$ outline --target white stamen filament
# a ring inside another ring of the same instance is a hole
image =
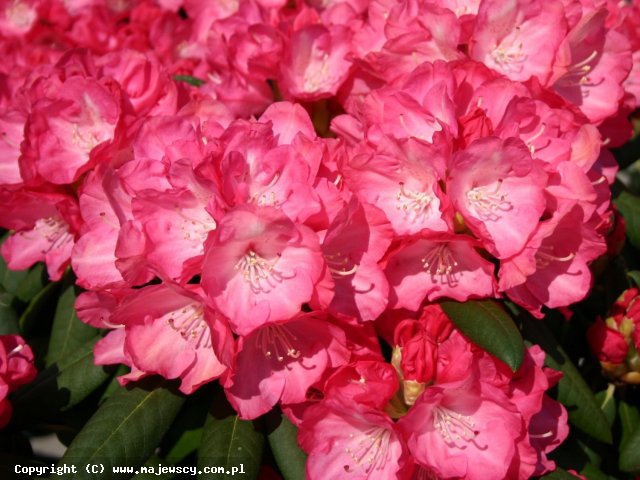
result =
[[[257,334],[257,343],[266,358],[272,359],[274,356],[278,362],[283,362],[286,357],[295,359],[300,357],[300,351],[294,348],[294,342],[298,339],[283,325],[277,325],[276,324],[266,326],[259,330]]]
[[[351,459],[356,468],[358,467],[368,474],[375,470],[383,470],[389,450],[389,445],[391,437],[391,433],[388,429],[380,427],[373,427],[359,435],[349,434],[349,446],[345,447],[345,452]],[[344,465],[344,470],[349,473],[356,471],[353,465]]]
[[[248,283],[253,293],[269,293],[279,284],[286,280],[294,277],[295,275],[288,276],[275,269],[275,265],[280,257],[279,253],[274,261],[270,262],[261,257],[255,251],[251,250],[245,254],[235,266],[235,270],[240,271],[245,282]]]
[[[509,195],[499,193],[503,182],[500,178],[496,183],[494,190],[489,190],[485,187],[476,187],[467,192],[466,196],[469,203],[475,210],[480,219],[486,221],[495,221],[501,218],[500,212],[505,212],[510,211],[513,207],[511,203],[507,199]]]
[[[458,264],[451,252],[446,243],[440,243],[430,248],[430,249],[421,260],[424,269],[430,273],[434,283],[438,278],[442,284],[446,284],[453,287],[457,285],[459,272],[455,271]]]
[[[552,246],[548,245],[544,245],[539,247],[539,248],[535,255],[535,259],[537,268],[544,268],[555,262],[566,262],[571,261],[575,256],[574,252],[562,257],[556,255]]]
[[[447,445],[462,449],[467,448],[467,443],[475,440],[479,432],[475,428],[475,424],[470,416],[460,414],[440,405],[434,408],[433,418],[434,426],[441,436]]]
[[[413,216],[412,220],[413,222],[426,216],[429,212],[431,204],[434,199],[433,195],[423,192],[418,192],[410,190],[406,188],[404,182],[399,182],[399,189],[396,195],[396,209],[405,212],[405,216]]]
[[[180,334],[185,341],[195,342],[195,348],[208,348],[212,347],[210,330],[204,318],[204,310],[202,305],[194,303],[181,308],[182,309],[171,312],[165,320],[167,325],[172,329]]]
[[[353,275],[358,270],[358,264],[354,263],[346,256],[340,252],[330,254],[325,254],[324,257],[330,272],[332,275],[337,276],[345,277]]]

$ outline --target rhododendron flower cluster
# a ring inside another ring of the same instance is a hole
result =
[[[546,453],[556,447],[568,434],[566,409],[544,394],[560,378],[557,372],[543,368],[544,353],[536,346],[528,350],[523,365],[515,374],[504,365],[473,345],[454,328],[438,305],[425,307],[419,318],[385,318],[395,322],[393,366],[375,359],[360,360],[340,368],[324,384],[324,398],[304,411],[299,437],[302,445],[310,454],[308,473],[311,478],[460,478],[476,479],[497,478],[528,478],[554,468]]]
[[[598,317],[588,332],[588,339],[592,349],[600,361],[603,369],[609,376],[627,383],[636,384],[640,383],[640,359],[639,355],[640,347],[640,290],[634,287],[625,291],[611,308],[610,315],[604,320]]]
[[[637,76],[640,33],[638,5],[602,0],[475,0],[268,1],[212,2],[172,0],[109,1],[14,0],[0,2],[0,226],[13,232],[1,251],[11,269],[23,269],[43,260],[53,281],[70,266],[84,291],[75,304],[81,321],[109,332],[95,345],[95,363],[128,365],[122,385],[152,374],[178,380],[185,395],[216,379],[242,419],[255,419],[278,405],[300,429],[300,444],[309,453],[308,474],[313,478],[411,478],[527,478],[554,469],[546,455],[567,436],[566,410],[545,394],[559,376],[542,366],[544,353],[533,345],[516,373],[455,331],[436,303],[440,300],[507,299],[541,319],[548,308],[566,307],[585,298],[593,284],[589,264],[607,251],[607,237],[615,230],[609,192],[617,167],[609,148],[625,143],[632,129],[626,118],[640,100]],[[382,356],[379,335],[394,347],[393,366]]]

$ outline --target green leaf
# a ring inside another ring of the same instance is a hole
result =
[[[269,433],[267,438],[277,464],[285,480],[305,480],[306,476],[306,455],[299,447],[297,441],[297,428],[282,414],[276,411],[272,411],[267,415],[266,420]]]
[[[604,414],[610,427],[612,427],[615,421],[617,409],[616,406],[616,402],[614,394],[615,392],[615,385],[609,384],[608,388],[602,391],[595,394],[596,399],[600,405],[600,407]]]
[[[204,388],[199,390],[196,394],[189,397],[188,402],[178,415],[164,438],[161,448],[168,453],[163,456],[168,463],[178,463],[182,462],[189,456],[196,453],[201,442],[203,427],[207,417],[211,395],[211,390]]]
[[[634,432],[630,434],[625,443],[621,445],[619,461],[619,466],[622,471],[633,472],[640,471],[640,428],[636,428]]]
[[[2,256],[0,254],[0,284],[4,289],[6,291],[14,295],[22,282],[27,276],[29,273],[29,269],[16,271],[17,270],[10,270],[7,265]],[[6,233],[0,240],[0,245],[10,236]]]
[[[487,300],[485,301],[470,301],[463,303],[448,301],[441,302],[442,308],[458,329],[474,343],[504,362],[515,372],[520,367],[524,354],[524,345],[521,335],[511,317],[500,305],[493,301]]]
[[[94,365],[93,358],[93,347],[99,338],[95,337],[87,341],[72,354],[67,357],[61,358],[59,363],[55,364],[40,372],[35,380],[15,393],[14,398],[14,405],[18,414],[27,417],[31,416],[40,417],[49,415],[53,416],[58,411],[70,408],[81,401],[94,391],[109,378],[109,373],[105,367]]]
[[[105,388],[98,403],[100,405],[105,402],[108,398],[119,391],[122,387],[118,381],[118,377],[130,373],[131,369],[127,365],[120,364],[116,368],[113,374],[113,378],[109,382]]]
[[[565,470],[561,468],[557,468],[555,471],[541,477],[539,477],[540,479],[551,480],[576,480],[576,477]]]
[[[626,229],[627,236],[629,240],[635,247],[640,248],[640,198],[627,192],[622,192],[618,198],[613,201],[615,205],[625,219]]]
[[[21,331],[25,336],[30,337],[34,335],[37,330],[42,329],[49,325],[52,317],[53,310],[53,306],[59,286],[59,283],[49,283],[46,287],[39,292],[31,301],[20,317],[19,322],[19,326]]]
[[[76,298],[75,290],[73,286],[69,286],[60,297],[57,306],[47,354],[46,365],[48,367],[59,361],[72,355],[88,340],[96,336],[99,332],[98,330],[81,322],[76,315],[74,305]]]
[[[124,389],[111,397],[97,411],[75,438],[62,458],[60,464],[75,465],[79,466],[78,473],[73,476],[73,480],[92,479],[123,479],[122,474],[111,471],[113,466],[126,466],[139,467],[151,456],[184,402],[184,397],[175,393],[165,386],[156,384],[154,388],[149,389],[137,387],[130,390]],[[85,469],[85,465],[100,465],[99,475],[88,473]]]
[[[610,444],[612,440],[611,430],[606,417],[592,391],[566,353],[556,341],[542,321],[533,319],[527,315],[523,315],[523,324],[526,338],[541,346],[546,353],[545,364],[549,367],[563,372],[563,376],[558,384],[558,400],[567,408],[570,423],[587,434],[598,440]]]
[[[640,271],[629,271],[628,273],[627,271],[627,276],[634,282],[636,287],[640,287]]]
[[[189,84],[193,86],[199,87],[206,83],[205,80],[199,79],[199,78],[187,75],[176,75],[173,77],[175,81],[181,81]]]
[[[241,420],[230,407],[222,402],[223,398],[219,397],[214,403],[205,423],[200,447],[198,451],[198,461],[199,479],[204,480],[224,478],[232,478],[232,473],[241,474],[241,478],[252,479],[258,478],[264,445],[264,436],[257,431],[252,421]],[[219,473],[204,473],[204,467],[216,467],[220,469]]]
[[[591,463],[587,463],[587,465],[579,472],[589,480],[609,480],[609,477],[597,467]],[[575,476],[574,479],[575,480]]]
[[[624,471],[631,472],[640,471],[640,414],[637,408],[621,400],[619,411],[622,429],[622,438],[620,446],[619,464],[619,468]]]
[[[27,303],[33,299],[37,294],[43,290],[47,282],[44,264],[38,263],[28,271],[27,275],[21,282],[15,292],[16,297],[23,302]]]
[[[619,401],[619,414],[622,430],[622,436],[620,444],[623,445],[636,429],[640,428],[640,412],[636,406],[630,404],[624,400]]]
[[[19,334],[18,317],[12,306],[13,295],[5,291],[0,293],[0,335]]]

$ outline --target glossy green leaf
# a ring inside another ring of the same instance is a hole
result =
[[[619,463],[619,468],[624,471],[633,472],[640,471],[640,413],[637,407],[630,404],[624,401],[620,401],[619,412],[622,430],[622,437],[620,446]]]
[[[175,393],[164,385],[156,384],[147,388],[137,387],[130,390],[123,389],[108,399],[91,418],[75,438],[62,458],[59,464],[76,465],[80,467],[79,472],[73,476],[61,477],[75,480],[90,479],[123,479],[122,474],[113,472],[111,467],[138,467],[150,458],[166,431],[169,427],[185,400],[183,396]],[[85,470],[86,465],[99,465],[97,475]]]
[[[528,316],[523,316],[523,321],[525,337],[537,344],[546,352],[545,364],[553,369],[563,371],[563,376],[558,384],[558,400],[567,408],[570,423],[579,429],[596,439],[606,443],[612,443],[611,429],[605,415],[601,409],[599,403],[577,369],[543,323]]]
[[[188,402],[175,419],[171,427],[165,436],[162,447],[163,451],[167,451],[166,455],[163,455],[167,462],[176,464],[182,462],[191,455],[196,453],[200,445],[202,437],[203,427],[208,414],[208,409],[211,398],[211,385],[209,389],[205,388],[199,390],[196,394],[189,397]]]
[[[191,76],[187,75],[176,75],[172,78],[177,81],[181,81],[189,84],[193,86],[199,87],[206,83],[205,81],[196,77]]]
[[[622,431],[621,445],[622,443],[623,445],[636,429],[640,428],[640,412],[636,406],[629,403],[624,400],[620,400],[618,410]]]
[[[274,411],[267,415],[266,420],[268,431],[268,441],[279,468],[285,480],[304,480],[306,477],[306,455],[299,447],[297,441],[297,428],[281,413]]]
[[[15,334],[19,334],[18,317],[12,305],[13,295],[5,291],[0,291],[0,335]]]
[[[629,271],[628,273],[627,271],[627,276],[632,280],[636,287],[640,287],[640,271]]]
[[[626,229],[627,236],[629,240],[635,247],[640,248],[640,197],[631,194],[627,192],[622,192],[619,197],[614,200],[615,205],[625,219]]]
[[[29,269],[21,270],[18,271],[9,269],[1,254],[0,257],[0,286],[6,291],[14,295],[22,282],[29,274]],[[5,234],[0,240],[0,246],[8,238],[8,234]]]
[[[37,294],[43,290],[47,283],[47,275],[44,264],[39,263],[30,269],[25,277],[18,286],[15,293],[16,297],[23,302],[27,303],[31,301]]]
[[[198,480],[204,480],[239,477],[246,479],[257,479],[261,463],[264,445],[264,436],[255,427],[252,421],[241,420],[233,410],[220,399],[214,403],[205,423],[200,447],[198,451]],[[205,467],[221,469],[214,473],[205,473]]]
[[[609,477],[597,467],[589,462],[584,468],[580,470],[580,474],[581,474],[590,480],[609,480]],[[574,479],[575,480],[575,476]]]
[[[77,404],[94,391],[109,378],[109,373],[105,367],[94,365],[93,356],[93,348],[98,339],[97,337],[87,341],[72,354],[59,360],[61,361],[40,372],[35,381],[23,387],[14,396],[16,409],[22,414],[40,416],[54,415],[57,411],[69,408]]]
[[[41,290],[31,301],[19,319],[19,326],[22,333],[28,337],[33,336],[36,331],[43,328],[45,325],[49,325],[53,315],[56,298],[60,285],[57,283],[49,283],[46,287]]]
[[[47,367],[52,365],[60,360],[68,357],[73,354],[84,344],[100,332],[96,329],[83,323],[76,316],[74,305],[76,298],[75,290],[73,286],[69,286],[62,294],[58,301],[49,343],[46,362]]]
[[[614,397],[615,389],[615,385],[609,384],[608,388],[602,391],[595,394],[596,399],[600,405],[600,407],[604,414],[610,427],[612,427],[615,421],[617,411],[616,404],[615,395]]]
[[[635,472],[640,471],[640,428],[636,428],[636,429],[621,446],[619,461],[619,466],[622,471]]]
[[[576,480],[576,477],[571,474],[565,470],[561,468],[557,468],[555,471],[541,477],[541,479],[550,480]]]
[[[504,362],[514,371],[520,367],[524,353],[524,344],[519,331],[509,314],[497,303],[490,300],[484,301],[470,301],[463,303],[448,301],[442,302],[441,305],[445,312],[458,329],[474,343]]]

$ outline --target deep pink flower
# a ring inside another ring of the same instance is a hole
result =
[[[32,100],[32,108],[25,129],[25,144],[21,160],[21,169],[33,172],[52,183],[61,184],[72,183],[85,171],[101,159],[99,147],[105,147],[114,139],[120,114],[120,109],[117,86],[112,83],[105,85],[93,78],[74,75],[61,81],[52,77],[40,81],[47,83],[47,89],[43,96],[37,95]]]
[[[365,204],[360,204],[354,197],[349,204],[344,207],[329,227],[323,241],[322,250],[332,281],[318,283],[319,302],[330,312],[354,317],[363,321],[371,321],[378,317],[387,306],[388,298],[388,286],[386,278],[378,262],[390,244],[392,236],[391,226],[382,212],[376,208]]]
[[[445,163],[443,154],[434,146],[412,138],[399,142],[387,137],[382,137],[379,144],[375,150],[365,149],[361,152],[355,152],[343,169],[347,184],[361,201],[369,203],[381,209],[387,216],[396,234],[401,235],[414,234],[422,231],[435,232],[446,232],[452,229],[452,212],[449,200],[440,187]]]
[[[0,213],[2,226],[16,231],[3,244],[0,250],[10,269],[20,270],[28,268],[38,261],[46,262],[49,277],[54,281],[60,279],[68,264],[74,243],[74,238],[80,222],[78,218],[78,207],[76,201],[66,194],[55,192],[43,192],[20,190],[12,192],[0,190]]]
[[[286,95],[307,100],[315,100],[328,97],[335,94],[349,73],[351,63],[347,58],[350,48],[350,31],[346,26],[336,25],[309,24],[293,32],[289,41],[285,44],[281,69],[281,84]]]
[[[431,301],[443,297],[464,301],[470,298],[482,298],[494,296],[496,290],[492,264],[483,258],[475,249],[479,247],[478,242],[467,236],[450,234],[427,238],[416,238],[401,244],[390,255],[386,263],[385,272],[391,289],[390,304],[394,308],[405,308],[416,311],[425,298]]]
[[[507,258],[519,252],[524,246],[537,224],[545,208],[543,189],[546,184],[547,177],[537,162],[531,159],[530,152],[522,142],[510,139],[503,142],[496,138],[490,137],[475,142],[466,149],[457,153],[452,160],[447,186],[447,192],[454,206],[462,216],[469,229],[480,238],[486,249],[499,258]]]
[[[205,306],[198,288],[181,289],[175,286],[153,285],[134,291],[120,302],[109,317],[109,325],[119,327],[96,345],[96,364],[125,363],[133,367],[134,378],[125,377],[124,381],[140,378],[141,374],[159,374],[168,379],[181,378],[181,391],[189,394],[205,383],[221,376],[231,363],[233,355],[233,339],[225,320],[216,312]]]
[[[315,286],[325,267],[316,234],[305,226],[294,223],[281,212],[271,207],[256,207],[249,204],[237,207],[224,216],[205,247],[202,280],[204,290],[219,310],[228,317],[233,328],[237,333],[245,335],[261,325],[291,318],[300,311],[301,305],[311,299]]]
[[[466,382],[433,386],[426,389],[406,416],[401,419],[398,425],[406,438],[409,449],[419,464],[435,472],[442,478],[466,478],[471,480],[491,478],[504,478],[516,451],[516,443],[523,434],[523,421],[516,408],[502,391],[495,387],[469,378]]]
[[[4,427],[10,419],[12,411],[12,407],[6,397],[11,392],[15,390],[20,386],[32,382],[38,373],[34,366],[34,356],[32,350],[20,336],[16,335],[0,335],[0,428]]]
[[[551,219],[541,222],[523,250],[518,254],[501,262],[499,277],[500,290],[506,293],[512,300],[526,308],[536,316],[542,316],[540,310],[543,305],[553,308],[569,305],[582,299],[588,293],[592,279],[588,264],[607,250],[603,239],[597,236],[593,230],[583,223],[582,210],[576,206],[567,212],[558,211]]]
[[[477,17],[475,30],[470,41],[470,57],[483,62],[489,67],[514,80],[525,81],[534,75],[543,83],[550,76],[552,64],[559,46],[567,31],[567,27],[562,3],[551,0],[519,0],[507,2],[501,2],[497,0],[485,0],[481,2]]]
[[[238,340],[238,350],[233,369],[224,382],[225,392],[230,402],[243,418],[250,419],[256,418],[270,410],[276,403],[291,404],[305,402],[308,388],[321,379],[326,372],[347,362],[350,355],[346,345],[344,332],[334,325],[328,323],[324,315],[302,314],[288,321],[263,325]]]
[[[554,63],[554,74],[549,82],[553,89],[573,104],[577,105],[588,118],[596,124],[608,117],[614,115],[624,94],[622,83],[627,78],[632,66],[631,50],[628,40],[616,31],[606,29],[604,24],[608,12],[604,9],[594,9],[583,16],[571,30],[560,47]]]

